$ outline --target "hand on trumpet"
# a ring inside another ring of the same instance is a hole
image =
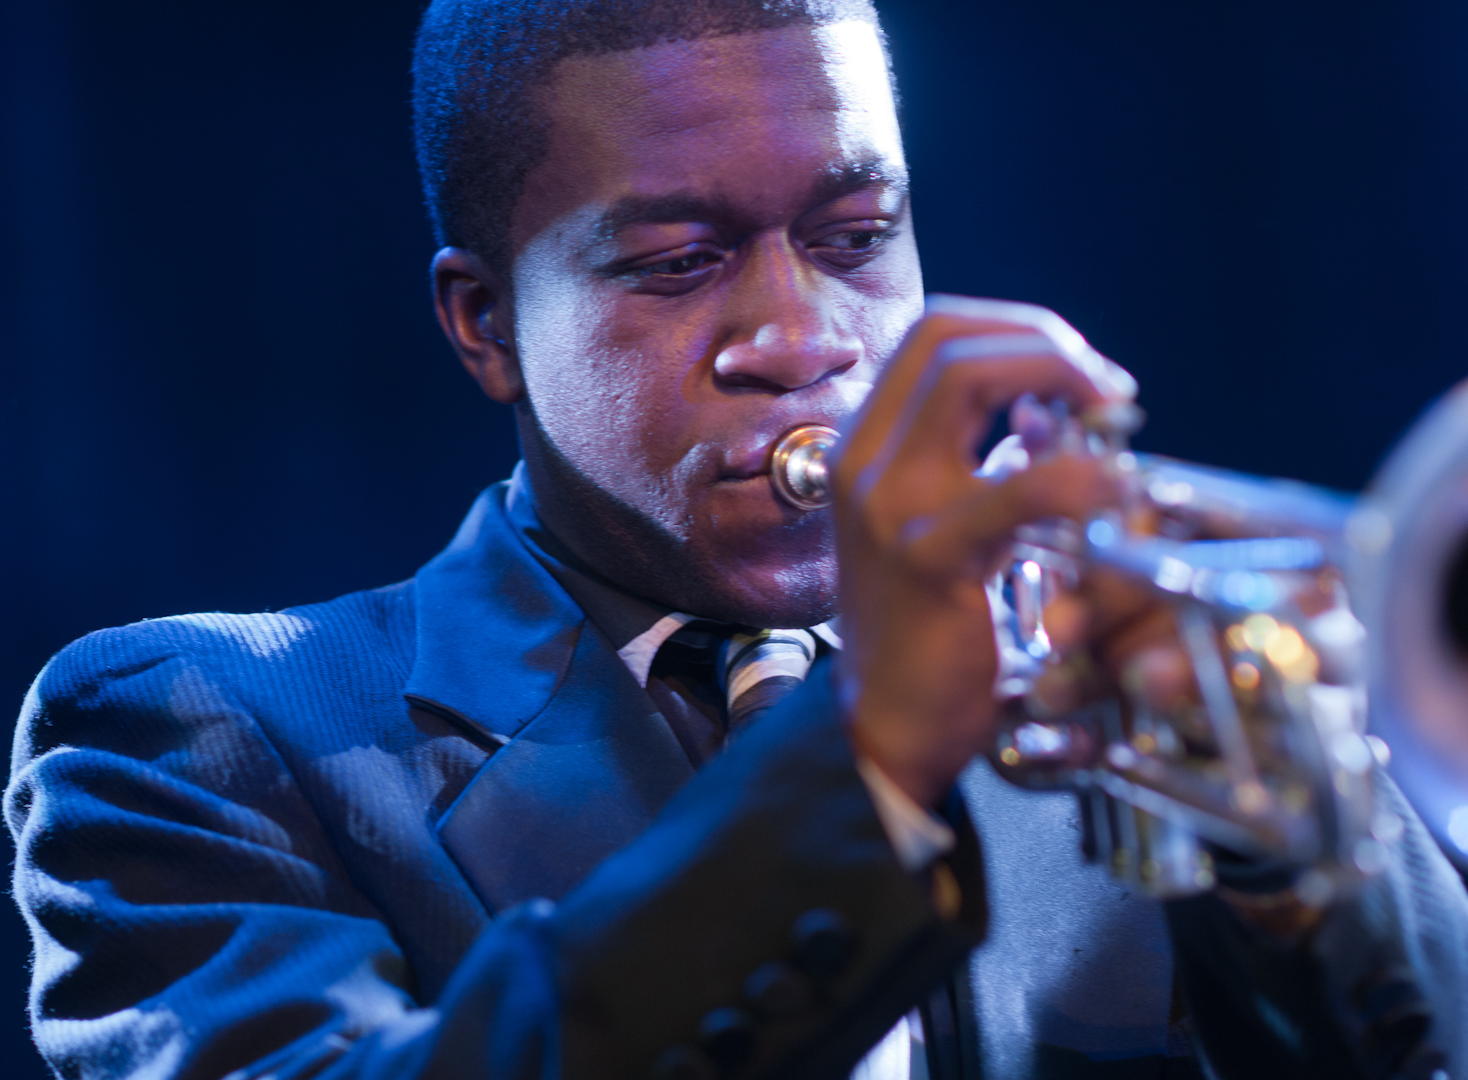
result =
[[[1173,609],[1147,589],[1107,568],[1093,568],[1082,578],[1074,592],[1063,592],[1045,608],[1044,623],[1055,652],[1071,661],[1054,664],[1037,679],[1033,697],[1052,714],[1069,713],[1111,693],[1121,684],[1142,696],[1152,709],[1165,713],[1198,698],[1190,661],[1179,643]]]
[[[998,665],[993,625],[985,584],[1007,554],[1016,526],[1057,516],[1082,521],[1119,498],[1117,485],[1095,458],[1059,454],[998,482],[976,476],[976,453],[998,412],[1026,394],[1067,401],[1076,410],[1131,400],[1136,383],[1125,371],[1093,350],[1076,331],[1051,311],[1029,305],[939,296],[910,334],[851,429],[834,474],[845,650],[841,675],[856,745],[921,805],[934,805],[969,760],[992,745],[999,716],[993,690]],[[1114,673],[1134,662],[1161,694],[1187,681],[1176,672],[1181,659],[1167,606],[1118,578],[1096,578],[1054,613],[1077,645],[1085,641]]]
[[[833,473],[845,641],[841,675],[855,745],[920,804],[933,806],[975,754],[995,749],[1003,698],[1015,695],[998,758],[1008,768],[1052,767],[1098,797],[1125,799],[1150,823],[1105,833],[1114,868],[1157,895],[1183,895],[1213,887],[1224,866],[1198,844],[1211,839],[1229,864],[1281,868],[1284,893],[1240,896],[1241,913],[1284,934],[1308,927],[1335,887],[1313,890],[1314,900],[1291,901],[1290,868],[1339,863],[1340,836],[1299,831],[1311,794],[1290,763],[1277,763],[1266,791],[1229,685],[1248,662],[1224,674],[1222,647],[1248,650],[1247,610],[1221,634],[1202,603],[1231,573],[1195,576],[1182,547],[1146,546],[1158,528],[1205,540],[1220,533],[1190,502],[1188,520],[1160,521],[1185,510],[1154,495],[1139,500],[1135,458],[1115,442],[1135,383],[1052,312],[1024,305],[940,297],[911,334],[850,433]],[[975,455],[998,410],[1006,407],[1026,450],[1024,468],[979,471]],[[1319,595],[1295,580],[1288,601],[1300,622],[1328,612],[1354,626],[1327,572]],[[1298,689],[1314,680],[1317,660],[1295,628],[1255,615],[1299,648],[1301,664],[1269,654]],[[1082,707],[1119,699],[1146,727],[1125,733],[1080,720]],[[1181,848],[1165,838],[1168,824],[1148,815],[1159,799],[1202,829]],[[1359,818],[1370,801],[1358,764],[1344,763],[1356,772],[1334,784]],[[995,573],[1005,569],[1015,595],[1002,606],[1004,631],[996,640]],[[1082,526],[1093,554],[1077,562],[1061,552],[1082,534],[1056,525],[1063,518]],[[1321,707],[1349,706],[1350,688],[1336,684],[1320,690]],[[1021,737],[1054,739],[1057,750],[1021,750]],[[1130,552],[1114,570],[1095,550]],[[1143,574],[1127,559],[1162,559]],[[1167,559],[1187,580],[1169,584]],[[1259,749],[1269,758],[1273,736],[1265,729]],[[1226,849],[1264,862],[1239,864]],[[1049,572],[1031,559],[1059,560]],[[1034,584],[1021,591],[1015,569]]]

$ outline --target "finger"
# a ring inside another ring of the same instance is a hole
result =
[[[1166,606],[1152,585],[1103,566],[1092,566],[1081,579],[1077,591],[1091,608],[1095,635],[1102,636],[1113,636],[1128,623],[1154,608]]]
[[[1041,306],[1009,301],[934,293],[927,298],[925,309],[929,314],[987,320],[1030,328],[1043,334],[1057,345],[1065,357],[1088,375],[1106,398],[1134,400],[1137,390],[1136,380],[1124,369],[1093,348],[1078,331],[1055,312]]]
[[[869,396],[851,429],[843,449],[843,457],[866,461],[879,450],[888,432],[912,414],[912,399],[919,394],[920,384],[926,382],[930,385],[934,376],[931,371],[940,350],[951,341],[986,336],[1004,338],[1012,341],[1021,335],[1028,344],[1028,351],[1060,356],[1058,348],[1044,336],[1027,327],[990,320],[964,319],[945,315],[925,316],[914,326]]]
[[[1045,620],[1052,642],[1063,642],[1063,648],[1078,645],[1071,626],[1081,626],[1097,658],[1115,674],[1121,673],[1133,656],[1151,648],[1181,648],[1173,607],[1152,589],[1108,571],[1093,570],[1085,576],[1076,592],[1063,594],[1046,607]],[[1051,610],[1057,612],[1061,621],[1051,629]]]
[[[1132,692],[1141,696],[1149,707],[1160,712],[1170,711],[1196,698],[1195,685],[1191,665],[1184,651],[1176,644],[1169,646],[1157,645],[1142,650],[1129,657],[1122,679],[1123,684]]]
[[[1080,521],[1117,499],[1117,486],[1098,459],[1063,457],[1039,464],[996,485],[977,478],[967,478],[965,492],[930,514],[915,516],[904,523],[901,536],[914,566],[946,574],[959,567],[973,566],[977,554],[991,547],[995,541],[1009,538],[1017,526],[1045,518],[1064,517]]]
[[[1125,621],[1113,624],[1097,634],[1095,648],[1097,658],[1114,673],[1122,669],[1130,656],[1152,647],[1166,647],[1179,646],[1180,640],[1171,608],[1159,601],[1135,612]]]
[[[959,448],[966,460],[972,458],[977,439],[988,429],[996,413],[1027,394],[1044,399],[1060,398],[1082,407],[1103,403],[1105,399],[1088,377],[1058,353],[1044,349],[1044,341],[1027,335],[975,335],[949,340],[938,348],[923,379],[911,397],[904,417],[894,427],[894,434],[920,448],[926,445]]]
[[[892,478],[900,490],[947,497],[953,485],[968,477],[977,467],[975,453],[996,412],[1027,392],[1091,405],[1103,400],[1087,377],[1059,355],[1006,355],[1015,339],[1008,335],[987,335],[950,340],[939,347],[925,379],[907,403],[904,415],[886,432],[881,449],[863,462],[860,449],[838,466],[838,490],[846,483],[849,493],[861,500],[885,479]]]
[[[1052,716],[1063,715],[1074,711],[1086,703],[1088,687],[1080,672],[1071,665],[1061,663],[1047,666],[1036,679],[1029,700],[1032,707],[1037,706],[1042,713]]]
[[[1086,643],[1089,634],[1092,620],[1090,606],[1082,597],[1065,591],[1044,608],[1042,620],[1052,645],[1063,652]]]
[[[845,452],[864,461],[878,449],[884,433],[896,422],[938,347],[948,340],[967,336],[1027,333],[1043,340],[1042,350],[1061,356],[1087,375],[1103,398],[1128,398],[1135,396],[1136,384],[1128,373],[1092,349],[1078,332],[1053,312],[1036,306],[1011,302],[937,295],[928,298],[928,313],[912,328],[852,429]]]

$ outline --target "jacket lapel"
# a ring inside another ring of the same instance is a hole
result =
[[[498,484],[481,493],[449,547],[420,570],[415,579],[416,655],[404,695],[431,708],[435,703],[502,741],[511,737],[543,709],[566,674],[584,614],[519,541],[504,514],[508,484]]]
[[[531,897],[559,898],[601,861],[639,835],[694,771],[686,755],[650,699],[603,636],[518,540],[504,515],[505,484],[482,494],[451,546],[418,574],[417,657],[404,695],[473,729],[483,743],[501,744],[438,823],[439,838],[492,912]]]
[[[489,760],[439,824],[440,838],[492,911],[531,897],[559,898],[607,856],[626,845],[646,829],[670,797],[694,773],[689,760],[660,715],[603,636],[589,623],[583,625],[566,677],[543,711]]]

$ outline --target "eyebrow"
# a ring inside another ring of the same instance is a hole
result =
[[[813,193],[812,206],[822,205],[841,197],[872,187],[884,187],[893,191],[905,199],[909,191],[909,180],[905,171],[893,168],[886,160],[873,160],[846,164],[827,172],[817,184]]]
[[[721,196],[705,196],[685,191],[655,196],[626,196],[616,201],[602,214],[593,231],[595,242],[611,241],[623,228],[638,224],[663,224],[694,221],[733,221],[742,216],[737,207]],[[823,174],[815,183],[810,193],[809,206],[817,207],[844,196],[873,187],[885,187],[906,198],[910,184],[906,174],[881,159],[839,165]]]
[[[662,224],[692,221],[730,220],[738,216],[736,208],[725,198],[701,196],[686,191],[657,196],[626,196],[618,200],[602,214],[594,230],[595,239],[600,242],[613,240],[617,233],[629,226],[639,224]]]

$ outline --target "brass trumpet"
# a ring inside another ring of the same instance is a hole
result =
[[[1398,777],[1450,854],[1468,852],[1468,489],[1468,383],[1462,384],[1408,436],[1366,496],[1359,499],[1292,481],[1261,478],[1133,452],[1128,439],[1140,425],[1140,410],[1123,404],[1072,417],[1061,403],[1027,405],[1047,426],[1040,452],[1095,455],[1122,481],[1121,507],[1083,523],[1050,520],[1018,529],[1006,568],[988,584],[1001,667],[995,690],[1005,712],[991,764],[1006,779],[1022,787],[1073,790],[1081,802],[1087,855],[1148,896],[1173,897],[1207,891],[1216,885],[1214,850],[1296,866],[1295,894],[1321,904],[1382,869],[1403,822],[1373,807],[1371,773],[1392,760],[1385,734],[1399,749]],[[1062,586],[1072,586],[1089,566],[1108,566],[1144,582],[1172,604],[1197,685],[1199,703],[1158,714],[1132,684],[1115,697],[1059,716],[1036,690],[1048,669],[1085,660],[1057,655],[1044,626],[1044,610]],[[828,467],[838,433],[809,424],[789,431],[773,449],[772,481],[781,498],[804,511],[831,502]],[[1011,434],[979,471],[995,479],[1029,463],[1024,438]],[[1376,705],[1368,734],[1368,685]]]

